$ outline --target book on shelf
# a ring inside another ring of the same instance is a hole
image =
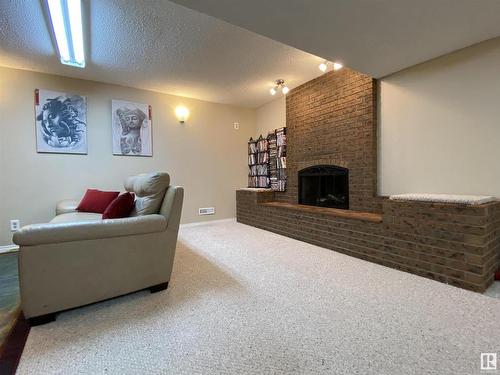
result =
[[[256,154],[249,154],[248,157],[248,165],[253,165],[257,164],[257,161]]]
[[[268,141],[267,139],[260,136],[257,141],[257,145],[256,143],[258,153],[259,152],[267,152],[268,150]]]
[[[286,133],[285,128],[281,128],[276,130],[276,141],[278,146],[282,146],[286,145]]]
[[[277,160],[277,168],[280,169],[286,169],[286,157],[278,157]]]
[[[277,179],[280,180],[285,180],[287,179],[286,170],[287,169],[279,169],[277,172]]]
[[[265,152],[260,152],[256,154],[257,156],[257,164],[264,164],[269,162],[269,153]]]
[[[257,147],[256,142],[255,142],[251,140],[248,143],[248,154],[252,154],[257,152]]]
[[[258,164],[256,167],[257,175],[264,176],[264,175],[267,176],[268,174],[268,165],[266,164]]]

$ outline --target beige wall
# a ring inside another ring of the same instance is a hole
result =
[[[486,194],[500,197],[500,37],[411,68],[387,77],[380,81],[379,139],[379,193],[384,195],[397,193],[418,192],[471,194]]]
[[[286,96],[278,94],[280,96],[272,101],[258,108],[256,112],[256,120],[257,128],[255,136],[257,137],[262,134],[265,137],[269,131],[286,126]]]
[[[173,184],[182,185],[185,189],[185,199],[182,222],[188,222],[235,217],[235,188],[246,186],[247,162],[247,140],[255,134],[255,110],[217,104],[112,85],[4,68],[0,68],[0,116],[1,120],[0,157],[0,246],[11,243],[9,219],[20,219],[23,225],[38,222],[45,222],[53,216],[55,203],[60,199],[81,197],[86,188],[94,188],[123,190],[122,182],[126,176],[149,171],[160,170],[170,172]],[[87,95],[88,155],[37,154],[35,146],[34,88],[40,88]],[[111,98],[151,104],[153,116],[153,157],[112,156],[111,123]],[[174,108],[180,104],[187,106],[191,112],[189,120],[182,126],[174,117]],[[216,216],[198,216],[198,207],[216,206]],[[240,122],[240,130],[233,130],[233,122]]]

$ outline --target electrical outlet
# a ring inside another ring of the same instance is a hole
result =
[[[239,130],[239,122],[234,122],[234,128],[235,130]]]
[[[10,229],[12,232],[16,231],[20,229],[20,220],[16,219],[12,220],[10,220]]]
[[[208,207],[204,208],[199,208],[199,215],[211,215],[215,214],[215,207]]]

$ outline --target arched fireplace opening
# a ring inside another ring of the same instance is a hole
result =
[[[317,165],[303,169],[298,172],[299,188],[299,204],[344,209],[349,209],[349,186],[348,169],[332,165]]]

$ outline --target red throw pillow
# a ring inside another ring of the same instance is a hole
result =
[[[99,213],[103,213],[107,207],[119,194],[119,192],[102,191],[94,189],[88,189],[85,194],[78,206],[76,211],[86,212]]]
[[[135,198],[134,193],[127,192],[120,195],[113,200],[108,206],[105,210],[102,217],[104,219],[111,219],[128,217],[131,211],[134,206]]]

